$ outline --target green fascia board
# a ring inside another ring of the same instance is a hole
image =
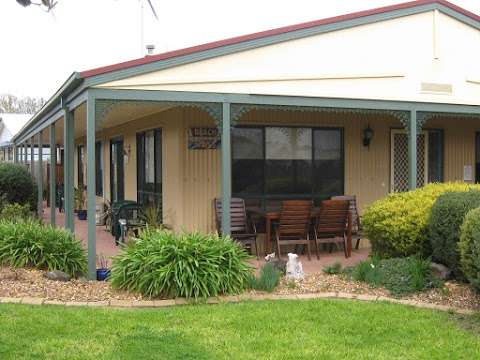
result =
[[[88,89],[90,88],[85,88],[82,86],[73,91],[73,92],[66,97],[66,106],[69,110],[73,111],[74,109],[87,102],[88,96]]]
[[[456,19],[457,20],[478,30],[480,30],[480,22],[454,10],[444,5],[440,4],[435,4],[433,8],[437,10]]]
[[[182,102],[208,102],[217,103],[228,102],[234,104],[245,104],[266,105],[289,106],[322,107],[356,109],[390,110],[397,111],[413,111],[452,113],[480,114],[480,106],[455,104],[446,104],[404,101],[360,99],[308,97],[296,96],[262,95],[257,95],[225,93],[211,93],[176,91],[148,90],[128,90],[114,89],[116,90],[95,88],[89,91],[99,100],[122,100],[179,102],[179,106]]]
[[[45,115],[37,120],[36,124],[32,124],[29,128],[22,131],[22,133],[19,132],[16,136],[15,142],[19,143],[24,141],[39,132],[49,127],[53,123],[62,117],[63,115],[61,104],[57,104],[52,107],[50,111],[45,114]]]
[[[25,133],[29,129],[37,125],[38,122],[44,120],[52,110],[54,108],[58,107],[58,105],[62,106],[62,98],[67,94],[71,92],[74,88],[78,87],[83,80],[78,72],[73,72],[70,76],[55,93],[45,104],[22,128],[13,138],[13,141],[17,143],[17,139]]]
[[[20,133],[17,134],[18,142],[22,142],[24,138],[29,138],[33,134],[39,131],[47,128],[58,120],[63,117],[64,109],[62,106],[63,103],[67,109],[72,110],[76,108],[87,101],[87,91],[88,90],[84,89],[80,92],[75,92],[75,96],[68,96],[65,101],[61,101],[56,104],[52,106],[51,110],[43,116],[37,120],[37,124],[34,126],[26,133],[20,137]]]
[[[287,106],[322,107],[348,109],[365,109],[399,111],[410,111],[415,110],[421,112],[467,114],[480,114],[480,106],[472,105],[432,103],[405,101],[339,98],[328,98],[293,96],[240,94],[228,93],[212,93],[177,91],[145,90],[131,90],[91,88],[87,91],[99,100],[118,100],[172,102],[178,102],[180,106],[182,102],[204,102],[217,103],[228,102],[233,104]],[[38,124],[22,134],[17,136],[14,143],[21,143],[39,131],[46,128],[63,116],[63,110],[57,107],[47,114]],[[79,104],[86,102],[85,91],[77,97]]]

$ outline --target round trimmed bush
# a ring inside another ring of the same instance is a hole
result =
[[[416,255],[429,256],[431,252],[430,243],[428,239],[428,226],[431,209],[437,198],[445,192],[456,191],[468,191],[472,189],[480,189],[480,185],[473,185],[456,182],[450,183],[429,184],[422,188],[412,191],[401,193],[395,193],[375,202],[366,209],[362,218],[364,231],[372,246],[373,253],[381,257],[398,257]]]
[[[480,206],[480,191],[469,191],[467,192],[451,192],[441,195],[433,205],[429,222],[429,237],[432,249],[432,254],[433,260],[441,263],[449,267],[457,278],[462,278],[462,273],[460,267],[458,244],[460,237],[460,228],[468,211]]]
[[[468,212],[461,227],[459,245],[461,269],[469,282],[480,292],[480,208],[476,208]]]
[[[86,253],[82,245],[70,232],[65,230],[43,225],[38,221],[16,221],[0,221],[0,264],[8,265],[14,267],[32,267],[44,270],[60,270],[72,276],[78,276],[86,272],[87,264]]]
[[[32,210],[36,208],[37,194],[36,186],[33,179],[29,172],[23,165],[10,163],[0,163],[0,196],[4,197],[8,203],[17,203],[21,205],[29,204]]]
[[[137,292],[149,297],[173,297],[202,298],[224,294],[236,294],[242,292],[249,284],[254,269],[247,261],[250,257],[240,245],[229,238],[211,234],[192,233],[176,234],[158,229],[145,231],[139,238],[127,246],[122,253],[113,259],[111,278],[113,287],[133,292]]]

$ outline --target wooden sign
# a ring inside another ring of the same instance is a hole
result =
[[[188,150],[215,149],[219,148],[220,144],[220,134],[218,128],[214,127],[197,127],[193,128],[188,128]]]

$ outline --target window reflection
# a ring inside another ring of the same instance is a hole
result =
[[[234,195],[249,198],[271,199],[288,198],[309,198],[321,200],[330,196],[343,193],[344,175],[343,166],[343,135],[341,129],[333,128],[324,129],[300,127],[245,127],[234,129],[232,136],[232,155],[233,159],[232,170],[232,183]]]

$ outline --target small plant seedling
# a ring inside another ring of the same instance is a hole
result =
[[[335,262],[334,264],[327,266],[323,268],[323,272],[330,275],[339,274],[342,272],[342,266],[340,262]]]
[[[298,285],[296,281],[292,279],[290,280],[286,283],[286,287],[289,289],[294,290],[292,289],[297,289],[298,287]]]

